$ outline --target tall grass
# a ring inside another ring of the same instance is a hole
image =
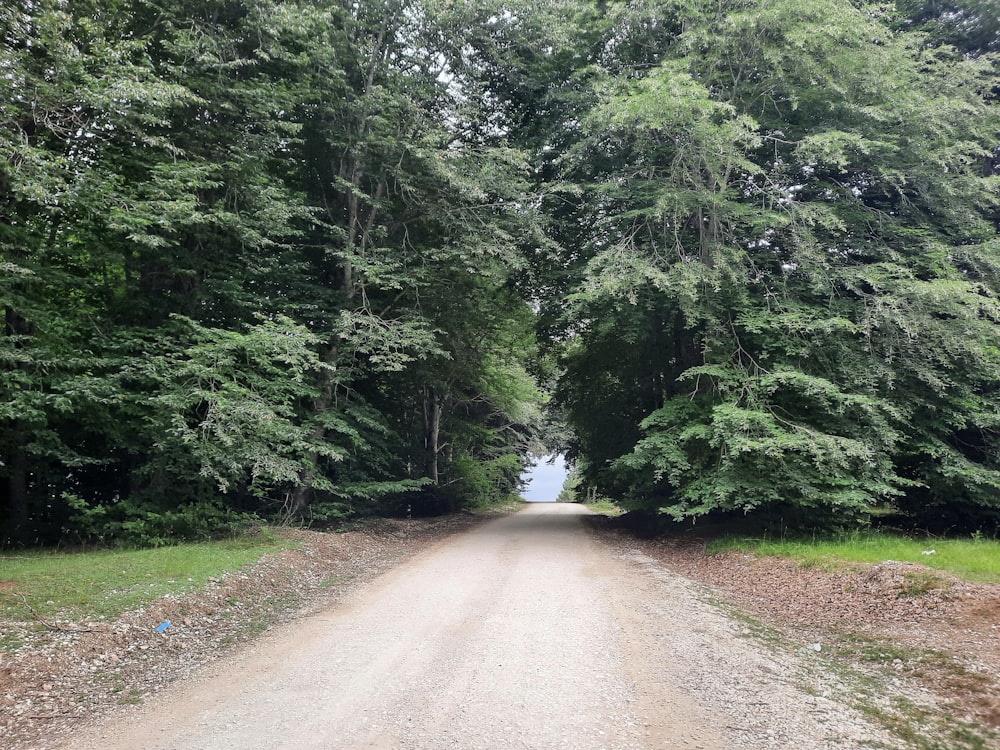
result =
[[[809,539],[780,539],[733,537],[717,540],[709,545],[708,552],[715,553],[731,550],[750,552],[762,556],[776,556],[792,558],[810,566],[833,567],[847,563],[876,563],[889,560],[917,563],[953,574],[968,581],[1000,583],[1000,544],[997,540],[981,538],[957,539],[939,539],[907,536],[882,532],[867,531],[816,537]]]
[[[71,619],[106,620],[167,594],[183,593],[204,585],[208,580],[240,569],[255,562],[266,553],[290,546],[290,542],[265,534],[258,537],[139,550],[109,550],[76,553],[54,552],[36,552],[0,554],[0,618],[24,621],[37,617]]]

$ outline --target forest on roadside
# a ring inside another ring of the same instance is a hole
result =
[[[221,533],[252,521],[334,524],[359,515],[444,512],[502,502],[516,491],[529,456],[565,452],[583,486],[632,510],[679,521],[724,514],[819,526],[885,522],[928,530],[997,533],[1000,515],[1000,16],[993,0],[552,0],[10,0],[0,16],[0,544],[109,541],[149,544]]]

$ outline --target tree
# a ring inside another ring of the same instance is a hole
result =
[[[159,540],[251,513],[330,520],[354,513],[449,509],[507,495],[545,428],[538,383],[556,381],[548,415],[564,415],[573,436],[563,439],[588,488],[682,519],[722,511],[763,510],[814,521],[859,519],[892,510],[923,524],[983,524],[997,513],[997,168],[994,20],[987,5],[899,2],[899,9],[836,0],[502,3],[402,0],[361,3],[170,0],[155,7],[130,0],[41,1],[0,9],[0,150],[0,295],[5,315],[0,347],[0,472],[5,538],[55,538],[67,526]]]
[[[149,104],[148,115],[158,108],[152,103],[174,93],[153,78],[143,44],[126,32],[132,17],[127,3],[76,3],[71,10],[58,2],[15,3],[0,10],[0,32],[4,47],[0,125],[0,147],[5,157],[0,165],[0,297],[5,310],[4,336],[0,337],[0,401],[0,449],[2,456],[4,536],[33,539],[40,524],[31,516],[50,484],[92,459],[66,439],[76,426],[74,415],[95,390],[85,376],[102,361],[88,345],[90,327],[113,297],[120,265],[114,248],[95,239],[95,229],[123,198],[104,162],[115,138],[130,138],[138,119],[130,104]]]
[[[935,43],[952,45],[965,54],[974,56],[1000,51],[1000,16],[991,0],[969,0],[959,3],[936,0],[898,0],[897,5],[906,25],[926,31]]]
[[[588,117],[590,136],[576,147],[573,161],[586,174],[601,166],[589,205],[593,253],[570,320],[576,331],[562,394],[570,414],[585,410],[587,367],[574,367],[577,357],[609,347],[600,360],[627,370],[606,386],[612,392],[577,445],[596,481],[634,504],[683,518],[719,511],[766,509],[814,522],[862,517],[895,504],[925,522],[944,511],[985,519],[995,506],[997,444],[991,402],[996,377],[993,264],[997,246],[990,218],[996,200],[983,166],[994,144],[996,114],[985,98],[991,84],[990,65],[925,48],[918,35],[894,34],[879,11],[833,0],[806,4],[684,4],[677,7],[681,31],[658,66],[610,81],[604,101]],[[628,344],[654,342],[659,335],[675,342],[641,364],[625,353]],[[622,434],[619,444],[597,455],[585,435]],[[609,427],[616,421],[642,427],[639,438]],[[619,326],[657,334],[614,337]]]
[[[449,295],[445,277],[487,296],[470,302],[473,316],[503,288],[519,253],[511,232],[530,224],[531,211],[523,204],[523,159],[500,140],[476,137],[476,110],[489,108],[462,95],[476,83],[470,73],[443,80],[455,63],[455,29],[437,6],[390,0],[382,4],[171,2],[159,5],[95,0],[68,8],[58,3],[27,4],[3,12],[10,102],[3,111],[3,225],[4,407],[0,420],[9,531],[54,534],[74,512],[91,527],[113,510],[145,522],[188,504],[222,505],[232,510],[331,517],[375,508],[431,479],[407,472],[403,455],[413,436],[399,432],[401,399],[384,392],[387,377],[447,366],[451,327],[463,322],[425,308],[427,294]]]

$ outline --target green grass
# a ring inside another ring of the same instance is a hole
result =
[[[107,550],[81,553],[39,552],[0,554],[0,618],[25,622],[40,618],[107,620],[167,594],[184,593],[202,586],[211,579],[253,564],[265,553],[288,547],[292,544],[270,535],[245,539],[189,544],[142,550]]]
[[[856,708],[888,730],[913,750],[985,750],[996,745],[997,733],[991,729],[977,724],[955,715],[945,706],[935,709],[919,705],[907,698],[896,695],[890,696],[888,701],[876,700],[870,695],[861,695],[853,702]]]
[[[762,556],[777,556],[795,559],[805,565],[835,570],[846,563],[875,563],[891,560],[916,563],[947,572],[969,581],[999,583],[1000,579],[1000,541],[979,538],[961,539],[941,539],[917,538],[894,534],[874,532],[857,532],[809,539],[768,539],[741,537],[733,537],[717,540],[709,545],[708,550],[710,554],[733,550],[749,552]],[[934,550],[934,554],[923,554],[929,550]]]
[[[598,514],[604,515],[613,518],[621,515],[626,511],[610,500],[599,500],[594,502],[586,503],[585,507]]]

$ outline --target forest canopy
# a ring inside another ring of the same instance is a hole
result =
[[[680,521],[731,513],[811,525],[849,525],[881,519],[922,528],[996,531],[1000,520],[1000,19],[992,2],[818,0],[606,1],[340,0],[14,0],[0,8],[0,298],[5,315],[0,347],[0,538],[7,543],[102,540],[146,544],[219,532],[253,519],[333,523],[361,514],[436,513],[498,502],[518,492],[520,472],[532,454],[565,451],[585,486],[638,512]]]

